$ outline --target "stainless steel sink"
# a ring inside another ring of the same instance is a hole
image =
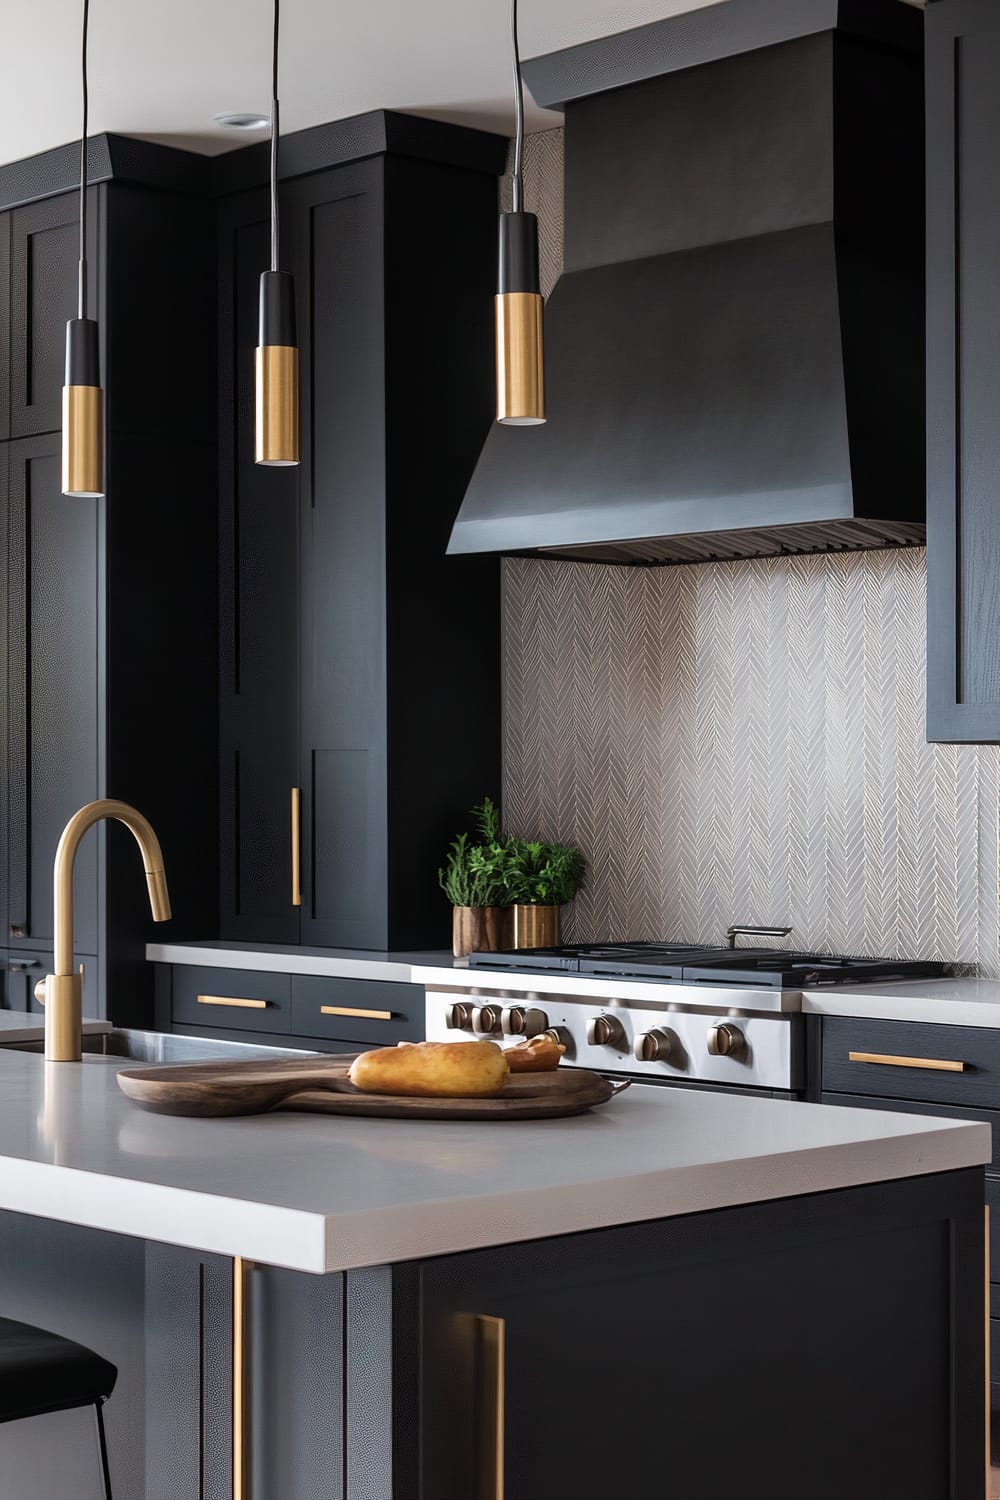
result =
[[[244,1061],[272,1058],[289,1058],[320,1055],[310,1051],[280,1047],[261,1046],[223,1040],[178,1034],[124,1029],[114,1029],[107,1033],[83,1035],[83,1052],[91,1054],[101,1054],[150,1063],[165,1063],[219,1060]],[[37,1053],[43,1052],[44,1042],[40,1039],[7,1043],[5,1049]],[[4,1045],[0,1036],[0,1048]]]

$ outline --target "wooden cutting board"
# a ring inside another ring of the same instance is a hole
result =
[[[491,1098],[423,1098],[365,1093],[356,1089],[346,1076],[355,1055],[338,1054],[322,1058],[162,1065],[120,1070],[117,1083],[130,1099],[149,1111],[180,1116],[217,1117],[259,1114],[278,1108],[307,1112],[395,1118],[489,1120],[559,1118],[578,1114],[607,1102],[629,1085],[627,1080],[613,1083],[591,1071],[563,1068],[550,1072],[514,1074],[501,1094]]]

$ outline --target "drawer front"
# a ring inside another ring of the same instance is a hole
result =
[[[315,976],[292,976],[292,1031],[296,1036],[329,1038],[375,1045],[393,1045],[399,1041],[420,1041],[424,1035],[424,991],[422,986],[388,981],[348,980]]]
[[[893,1112],[984,1122],[990,1125],[992,1130],[992,1162],[985,1170],[1000,1175],[1000,1109],[993,1110],[974,1107],[920,1103],[895,1099],[885,1099],[859,1095],[824,1093],[820,1098],[820,1103],[849,1107],[877,1109]]]
[[[986,1108],[1000,1108],[1000,1034],[990,1029],[888,1021],[874,1021],[824,1017],[822,1031],[822,1090],[827,1091],[961,1105],[967,1103]]]
[[[172,994],[171,1017],[174,1024],[264,1032],[290,1032],[291,986],[290,976],[263,972],[175,966],[172,972]]]

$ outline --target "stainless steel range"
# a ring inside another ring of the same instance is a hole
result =
[[[470,955],[467,969],[425,971],[427,1040],[451,1040],[476,1036],[499,1039],[550,1033],[567,1047],[565,1062],[646,1082],[795,1095],[804,1087],[804,1036],[800,994],[805,987],[933,977],[948,972],[941,963],[857,959],[768,948],[709,947],[680,943],[610,943]],[[739,934],[774,937],[787,935],[783,930],[736,928],[730,932],[731,945]]]

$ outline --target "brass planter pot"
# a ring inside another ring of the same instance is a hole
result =
[[[455,906],[453,910],[453,953],[456,958],[463,957],[472,952],[496,952],[511,947],[511,930],[510,907],[465,907]]]
[[[560,908],[556,906],[526,905],[514,905],[513,910],[513,939],[515,949],[522,949],[557,946],[559,942],[559,924]]]

